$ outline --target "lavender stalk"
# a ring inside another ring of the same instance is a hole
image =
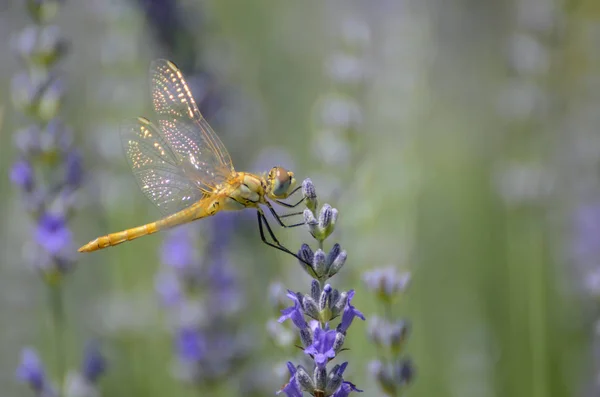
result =
[[[298,330],[304,353],[310,358],[309,366],[287,364],[290,375],[289,382],[277,393],[284,393],[289,397],[303,396],[304,391],[315,397],[346,397],[352,392],[362,392],[342,377],[349,362],[344,362],[328,368],[328,364],[342,352],[347,332],[355,317],[365,320],[365,316],[350,303],[355,295],[354,290],[340,292],[332,287],[327,281],[342,269],[348,254],[336,243],[326,255],[323,249],[324,242],[334,230],[339,211],[325,203],[318,212],[318,201],[314,186],[309,178],[303,182],[303,192],[307,209],[304,212],[304,218],[310,233],[317,242],[319,247],[314,253],[308,244],[303,244],[297,255],[304,260],[299,263],[313,279],[309,293],[304,294],[288,290],[287,297],[293,301],[293,306],[283,309],[279,322],[290,319]],[[331,321],[341,317],[335,329],[331,329]]]
[[[363,279],[368,289],[372,291],[377,299],[384,313],[383,317],[373,316],[368,323],[369,337],[377,348],[378,357],[369,363],[369,371],[374,378],[385,395],[392,397],[401,396],[414,377],[414,369],[411,359],[403,357],[403,350],[411,327],[407,320],[395,318],[392,312],[393,305],[400,294],[405,291],[410,281],[410,273],[399,273],[393,266],[368,272],[363,275]]]
[[[60,10],[61,1],[55,0],[25,1],[32,23],[14,36],[13,47],[22,64],[22,70],[13,77],[11,91],[14,107],[26,117],[27,125],[13,135],[18,155],[10,171],[10,178],[13,184],[21,193],[21,200],[34,223],[33,237],[35,244],[27,258],[35,271],[40,275],[48,291],[48,303],[53,326],[55,351],[53,362],[58,389],[48,378],[41,360],[33,348],[24,348],[17,374],[19,380],[30,385],[36,395],[44,397],[63,395],[68,396],[89,396],[97,394],[95,387],[97,379],[104,371],[104,365],[97,366],[93,372],[88,365],[67,378],[66,367],[67,347],[65,341],[67,331],[63,300],[63,278],[74,266],[73,236],[68,222],[74,211],[75,195],[83,180],[82,155],[73,143],[73,132],[61,121],[60,112],[65,89],[62,77],[58,70],[58,64],[66,55],[67,43],[58,26],[51,23],[53,18]],[[87,363],[104,362],[96,348],[85,353]],[[71,387],[75,378],[80,379],[79,384],[85,386],[88,393],[81,394],[81,388]]]

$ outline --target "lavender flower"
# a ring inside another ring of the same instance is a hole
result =
[[[377,295],[378,298],[385,301],[390,301],[396,297],[407,288],[410,281],[410,273],[398,273],[398,270],[394,267],[387,267],[363,273],[363,280],[368,288]]]
[[[247,356],[249,345],[244,338],[247,333],[237,330],[237,318],[243,308],[239,283],[226,254],[228,249],[228,236],[233,228],[233,218],[224,214],[207,221],[210,231],[204,231],[202,236],[214,236],[201,251],[194,246],[198,225],[191,225],[178,228],[169,232],[162,247],[162,256],[165,267],[157,276],[156,287],[167,312],[171,318],[176,361],[175,374],[179,379],[210,391],[211,387],[231,374],[242,360]]]
[[[104,373],[106,369],[106,359],[101,355],[97,342],[89,342],[85,349],[81,366],[79,370],[70,372],[65,381],[62,395],[69,397],[93,397],[98,396],[97,384],[99,379]],[[43,364],[36,351],[31,348],[24,348],[21,353],[21,362],[18,367],[16,372],[16,376],[18,380],[29,385],[37,397],[58,397],[59,393],[54,387],[46,375]]]
[[[338,212],[328,204],[324,204],[317,214],[317,197],[314,186],[308,178],[303,183],[303,192],[307,208],[303,213],[309,231],[318,243],[319,247],[315,253],[307,244],[303,244],[298,254],[302,268],[313,278],[309,294],[304,294],[288,290],[287,297],[292,300],[293,305],[282,310],[279,323],[290,319],[299,331],[299,336],[305,355],[311,358],[311,370],[301,365],[287,364],[291,376],[289,381],[277,394],[285,393],[289,397],[302,396],[304,391],[314,396],[346,396],[353,391],[360,392],[354,385],[344,380],[343,375],[348,363],[333,366],[329,371],[326,366],[342,351],[347,332],[355,317],[365,319],[364,315],[352,305],[351,301],[355,294],[354,290],[340,292],[325,282],[342,268],[347,258],[346,252],[342,250],[339,244],[334,244],[327,255],[323,249],[323,242],[334,230]],[[330,322],[341,316],[341,320],[335,329],[330,329]]]
[[[29,385],[38,396],[48,397],[57,395],[46,375],[44,367],[36,351],[31,348],[24,348],[21,353],[21,362],[17,368],[16,375],[18,380]]]
[[[414,377],[415,371],[411,360],[402,356],[404,345],[409,333],[410,327],[408,321],[393,318],[391,310],[393,303],[408,286],[410,281],[410,273],[399,273],[395,267],[388,267],[363,273],[363,279],[367,288],[373,292],[385,311],[385,317],[372,316],[368,325],[368,333],[371,340],[377,347],[382,347],[377,351],[389,353],[385,357],[381,356],[370,362],[369,371],[376,380],[382,391],[389,396],[397,396],[407,387]]]
[[[107,365],[106,359],[102,355],[100,351],[99,345],[96,341],[91,341],[86,345],[80,370],[82,377],[92,384],[95,384],[101,376],[105,373]]]
[[[81,369],[69,376],[65,384],[65,368],[66,346],[63,339],[65,324],[62,297],[62,278],[73,266],[73,235],[67,221],[73,212],[73,194],[83,182],[83,163],[81,153],[73,146],[73,133],[60,120],[59,114],[65,89],[56,66],[65,54],[67,45],[58,26],[52,24],[51,20],[58,11],[60,1],[52,0],[26,1],[32,23],[13,38],[13,48],[23,64],[23,72],[17,73],[12,80],[12,97],[15,108],[28,117],[29,125],[15,133],[14,140],[18,155],[10,171],[10,180],[20,192],[25,209],[29,212],[34,224],[32,234],[38,248],[31,264],[41,275],[50,292],[49,307],[51,311],[56,338],[53,343],[56,349],[56,378],[67,397],[85,397],[98,395],[94,385],[107,367],[95,344],[88,344]],[[22,360],[17,370],[18,379],[30,385],[38,396],[46,397],[58,395],[47,378],[41,361],[34,350],[27,348],[22,352]]]
[[[14,37],[13,47],[27,71],[18,74],[13,78],[12,87],[13,102],[16,108],[29,117],[30,125],[16,132],[14,141],[19,153],[10,171],[10,180],[21,193],[24,206],[29,211],[35,224],[35,239],[40,249],[33,265],[44,274],[53,276],[44,279],[55,281],[73,266],[73,258],[70,254],[72,237],[67,221],[73,210],[71,195],[81,185],[83,178],[82,154],[73,146],[72,132],[58,119],[64,88],[56,71],[58,62],[64,56],[67,46],[58,26],[48,23],[58,8],[58,2],[50,1],[28,2],[30,15],[35,22]]]

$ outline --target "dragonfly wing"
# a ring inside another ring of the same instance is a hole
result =
[[[155,110],[159,118],[160,131],[164,139],[168,143],[179,162],[183,164],[188,175],[197,178],[197,184],[207,191],[211,190],[218,184],[223,182],[235,172],[229,155],[224,145],[201,114],[194,100],[190,89],[181,72],[172,62],[165,60],[157,60],[152,63],[151,70],[151,85],[153,104]]]
[[[204,195],[193,180],[189,178],[173,150],[165,141],[157,128],[149,121],[143,118],[140,118],[123,123],[120,130],[122,143],[126,156],[136,180],[143,193],[167,216],[183,209],[200,200]]]

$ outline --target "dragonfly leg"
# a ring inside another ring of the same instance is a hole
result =
[[[257,212],[259,228],[261,238],[264,243],[272,247],[289,254],[309,266],[313,266],[301,258],[296,254],[292,252],[281,244],[277,239],[274,234],[264,214],[260,209]],[[263,221],[265,225],[270,236],[274,243],[269,242],[266,238],[264,232],[263,225]]]
[[[300,226],[305,224],[305,222],[302,222],[294,224],[288,225],[284,224],[281,218],[284,217],[302,214],[304,213],[302,212],[288,214],[281,216],[277,213],[269,202],[267,202],[267,206],[277,221],[280,225],[281,226],[285,228],[290,228]]]
[[[285,218],[293,216],[302,215],[305,213],[302,211],[298,211],[300,212],[286,213],[288,214],[279,215],[280,218]]]
[[[295,208],[305,200],[305,197],[302,197],[299,201],[294,204],[290,204],[276,199],[274,201],[283,206],[290,208]],[[297,186],[288,196],[288,197],[292,195],[298,191],[303,187],[301,186]]]

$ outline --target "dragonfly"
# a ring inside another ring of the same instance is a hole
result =
[[[271,201],[287,208],[294,208],[304,201],[304,197],[293,204],[282,201],[297,192],[302,186],[296,186],[295,174],[280,166],[273,167],[268,173],[262,175],[235,171],[228,151],[200,112],[190,89],[178,67],[171,61],[160,59],[153,62],[150,69],[150,82],[153,107],[157,117],[157,126],[142,116],[123,124],[120,129],[121,141],[127,159],[133,174],[141,190],[162,213],[163,218],[154,222],[98,237],[79,248],[78,252],[91,252],[113,246],[180,225],[215,215],[221,211],[234,211],[250,208],[256,209],[260,236],[265,244],[287,253],[304,262],[302,258],[288,249],[279,242],[265,216],[262,206],[267,207],[281,227],[287,228],[299,226],[305,223],[286,224],[282,218],[303,214],[299,212],[280,215],[273,207]],[[265,227],[272,241],[267,240],[264,231]]]

